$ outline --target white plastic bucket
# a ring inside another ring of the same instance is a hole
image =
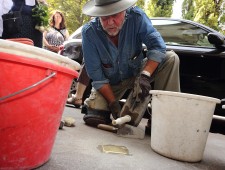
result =
[[[221,102],[219,99],[203,96],[184,93],[172,92],[167,91],[151,90],[150,92],[152,95],[152,116],[151,139],[151,146],[154,151],[166,157],[182,161],[193,162],[197,162],[202,159],[208,135],[212,119],[216,104]]]

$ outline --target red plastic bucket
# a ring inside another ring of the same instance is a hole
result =
[[[0,169],[30,169],[35,168],[45,163],[50,157],[52,149],[59,126],[68,93],[73,79],[79,76],[77,72],[69,68],[55,64],[24,56],[2,52],[0,48],[0,117]],[[23,46],[27,48],[27,45],[21,45]],[[41,49],[43,53],[46,51]]]

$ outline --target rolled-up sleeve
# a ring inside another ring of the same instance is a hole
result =
[[[149,59],[160,63],[165,57],[165,55],[166,47],[164,42],[160,34],[158,34],[160,33],[156,31],[154,32],[153,32],[147,36],[146,35],[145,44],[148,50],[147,53],[147,58]]]
[[[150,19],[145,15],[147,14],[142,13],[142,17],[139,18],[138,21],[140,25],[139,30],[142,41],[146,46],[148,51],[147,52],[147,58],[154,61],[159,62],[159,63],[165,58],[166,46],[163,39],[160,34],[153,26]]]

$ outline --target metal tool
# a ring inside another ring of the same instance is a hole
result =
[[[136,127],[128,124],[124,124],[126,123],[130,121],[131,121],[131,117],[128,115],[126,115],[124,116],[112,121],[113,126],[114,125],[116,125],[119,127],[110,126],[112,125],[99,124],[97,127],[100,129],[116,133],[117,135],[121,137],[132,138],[143,139],[145,135],[145,131],[139,127]]]
[[[140,139],[144,139],[145,133],[145,131],[139,127],[132,126],[127,124],[126,124],[122,125],[122,126],[118,128],[117,133],[117,135],[121,137],[132,138]]]

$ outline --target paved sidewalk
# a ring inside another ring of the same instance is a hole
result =
[[[62,116],[72,116],[76,121],[76,127],[64,127],[64,129],[58,131],[57,135],[50,159],[47,163],[36,169],[41,170],[121,170],[173,170],[195,170],[199,169],[208,170],[225,170],[225,135],[210,133],[207,142],[203,158],[201,162],[197,163],[190,163],[173,160],[160,155],[152,150],[150,144],[150,136],[146,135],[143,140],[126,138],[116,136],[116,134],[87,126],[83,123],[83,114],[80,113],[80,109],[70,107],[66,107]],[[117,154],[105,153],[100,149],[102,145],[106,145],[125,146],[128,150],[130,154]],[[140,127],[144,128],[146,124],[147,120],[143,119],[140,125]]]

